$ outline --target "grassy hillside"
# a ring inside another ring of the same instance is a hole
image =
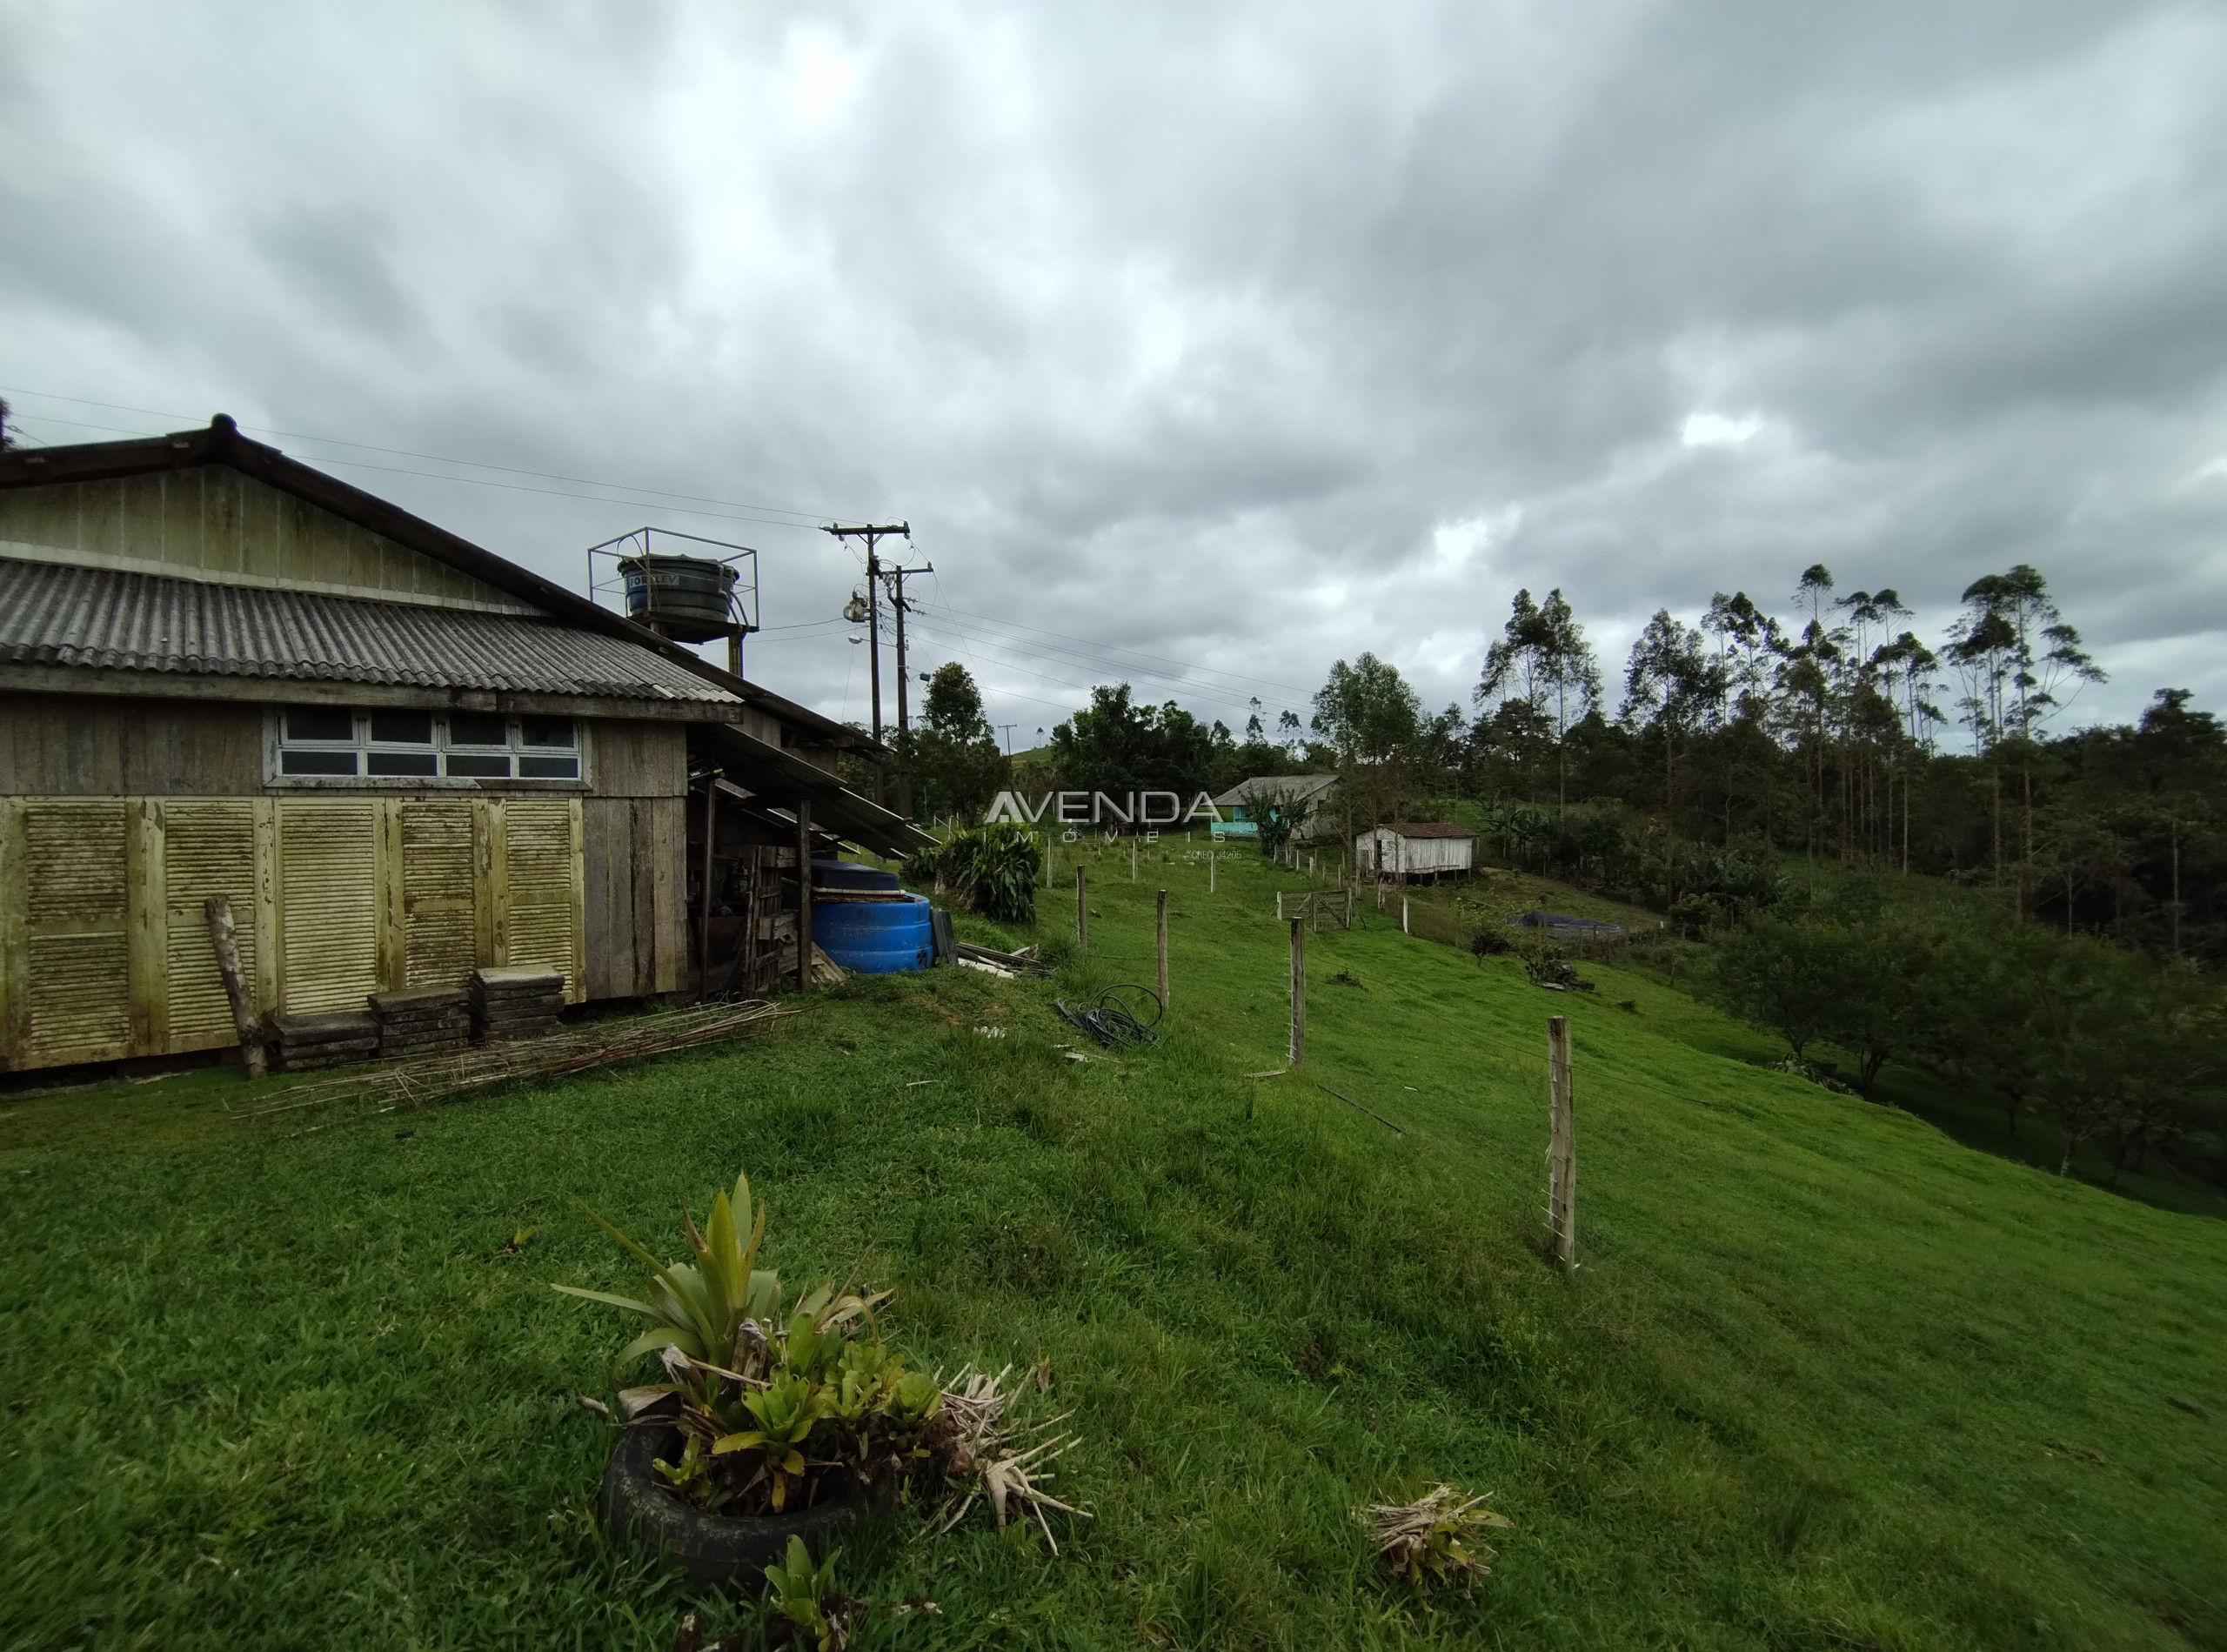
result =
[[[1528,873],[1487,866],[1471,881],[1413,888],[1416,929],[1451,940],[1484,922],[1504,922],[1515,912],[1542,908],[1624,924],[1641,942],[1632,959],[1638,973],[1675,987],[1706,987],[1715,942],[1681,941],[1662,932],[1660,913],[1620,903]],[[1897,1060],[1881,1073],[1876,1099],[1915,1114],[1966,1145],[2053,1173],[2063,1159],[2063,1134],[2040,1109],[2028,1109],[2013,1129],[1996,1095],[1967,1089],[1907,1060]],[[1931,877],[1846,869],[1786,854],[1780,864],[1789,887],[1802,899],[1845,899],[1849,886],[1862,885],[1861,898],[1945,929],[1985,922],[1999,908],[1995,893]],[[2098,1138],[2084,1143],[2074,1157],[2075,1175],[2164,1208],[2227,1218],[2227,1191],[2153,1152],[2125,1168],[2113,1165],[2109,1141]],[[1789,1050],[1776,1034],[1729,1021],[1711,1020],[1691,1027],[1700,1047],[1765,1066],[1783,1059]],[[1854,1054],[1820,1039],[1811,1047],[1811,1055],[1851,1073],[1860,1066]],[[1432,925],[1424,913],[1441,914],[1447,922]]]
[[[899,1338],[926,1363],[1051,1361],[1055,1403],[1087,1439],[1058,1488],[1097,1509],[1051,1556],[980,1522],[931,1545],[893,1522],[846,1551],[845,1587],[887,1602],[925,1593],[942,1614],[871,1621],[859,1643],[892,1646],[2227,1647],[2227,1225],[2143,1206],[1966,1149],[1918,1120],[1761,1071],[1736,1058],[1755,1036],[1649,980],[1603,970],[1598,999],[1539,993],[1504,959],[1481,965],[1383,924],[1311,939],[1310,1058],[1304,1074],[1247,1079],[1281,1063],[1286,937],[1267,914],[1294,875],[1228,857],[1214,897],[1180,847],[1131,886],[1125,856],[1093,863],[1092,956],[1055,983],[1003,983],[966,972],[855,983],[755,1042],[473,1103],[288,1138],[226,1120],[227,1074],[13,1102],[0,1112],[0,1646],[669,1646],[685,1599],[604,1546],[586,1509],[608,1439],[571,1397],[603,1388],[619,1328],[543,1281],[625,1285],[632,1274],[567,1199],[577,1193],[633,1231],[671,1236],[678,1211],[744,1167],[774,1207],[770,1254],[792,1280],[861,1270],[899,1291]],[[1416,1493],[1443,1478],[1482,1493],[1516,1522],[1481,1590],[1421,1602],[1374,1580],[1352,1505]],[[1149,974],[1152,890],[1174,891],[1175,998],[1164,1047],[1073,1065],[1048,1000]],[[1575,1018],[1582,1270],[1567,1281],[1544,1265],[1545,1015]],[[1394,1132],[1317,1087],[1317,1080],[1397,1122]]]

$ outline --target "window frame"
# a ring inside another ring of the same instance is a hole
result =
[[[506,712],[460,713],[503,719],[506,738],[504,745],[450,741],[450,710],[298,702],[306,709],[348,715],[355,733],[350,740],[290,739],[285,731],[289,703],[272,706],[264,720],[264,771],[267,786],[286,789],[388,791],[475,791],[495,787],[536,791],[585,791],[591,788],[590,719],[574,716]],[[426,743],[374,739],[371,733],[373,718],[394,714],[427,717],[432,738]],[[348,773],[288,772],[288,752],[351,754],[355,768]],[[435,770],[430,773],[372,773],[369,769],[374,756],[402,757],[430,753]],[[572,744],[568,747],[525,743],[525,723],[558,720],[571,726]],[[505,774],[472,775],[449,772],[451,752],[464,759],[504,757],[508,766]],[[560,761],[569,756],[576,770],[571,776],[522,773],[525,760]]]

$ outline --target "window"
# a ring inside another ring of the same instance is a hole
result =
[[[497,714],[289,706],[281,713],[278,763],[280,774],[307,779],[525,779],[578,780],[581,772],[577,728],[571,719],[542,717],[512,718]]]

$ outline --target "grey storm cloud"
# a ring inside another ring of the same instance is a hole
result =
[[[84,440],[225,409],[292,451],[562,579],[583,580],[582,548],[646,520],[759,546],[768,632],[752,643],[752,674],[838,715],[866,716],[865,665],[837,612],[859,574],[819,520],[909,519],[920,560],[920,663],[962,659],[1024,741],[1114,678],[1236,724],[1250,698],[1300,709],[1331,661],[1369,649],[1399,662],[1434,705],[1463,699],[1515,589],[1563,587],[1613,666],[1648,613],[1740,587],[1782,606],[1799,570],[1822,559],[1849,585],[1895,585],[1936,633],[1971,578],[2023,559],[2040,565],[2113,676],[2074,716],[2127,715],[2166,683],[2227,698],[2227,14],[2208,7],[1649,5],[1602,4],[327,8],[0,5],[0,375],[34,441]]]

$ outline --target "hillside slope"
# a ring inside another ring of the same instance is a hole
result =
[[[1302,1074],[1247,1079],[1281,1064],[1286,942],[1272,892],[1301,881],[1243,856],[1222,863],[1216,895],[1180,846],[1130,886],[1126,856],[1090,859],[1093,955],[1053,983],[1000,982],[966,972],[853,984],[757,1042],[446,1109],[280,1138],[227,1121],[225,1075],[13,1103],[0,1116],[1,1237],[21,1264],[1,1276],[0,1418],[0,1645],[669,1645],[682,1601],[604,1547],[585,1510],[606,1440],[569,1398],[603,1384],[618,1328],[542,1281],[624,1285],[632,1274],[566,1194],[670,1247],[677,1207],[744,1167],[772,1204],[772,1257],[793,1280],[851,1270],[899,1290],[898,1337],[927,1363],[1050,1361],[1054,1403],[1086,1440],[1057,1488],[1096,1508],[1052,1557],[982,1524],[925,1546],[899,1522],[850,1546],[843,1584],[885,1602],[926,1593],[943,1614],[870,1622],[861,1645],[2227,1647],[2227,1226],[2149,1208],[1970,1151],[1916,1120],[1697,1048],[1743,1037],[1664,987],[1603,970],[1598,998],[1539,993],[1505,960],[1481,965],[1383,926],[1310,938],[1309,1063]],[[1349,1508],[1447,1478],[1514,1518],[1487,1587],[1419,1605],[1376,1582]],[[1158,882],[1174,891],[1174,1002],[1160,1049],[1073,1064],[1049,999],[1150,975],[1150,900]],[[1546,1016],[1574,1016],[1582,1269],[1567,1281],[1543,1264]],[[1068,913],[1066,888],[1044,898],[1045,933]],[[1401,1126],[1397,1135],[1316,1081]]]

